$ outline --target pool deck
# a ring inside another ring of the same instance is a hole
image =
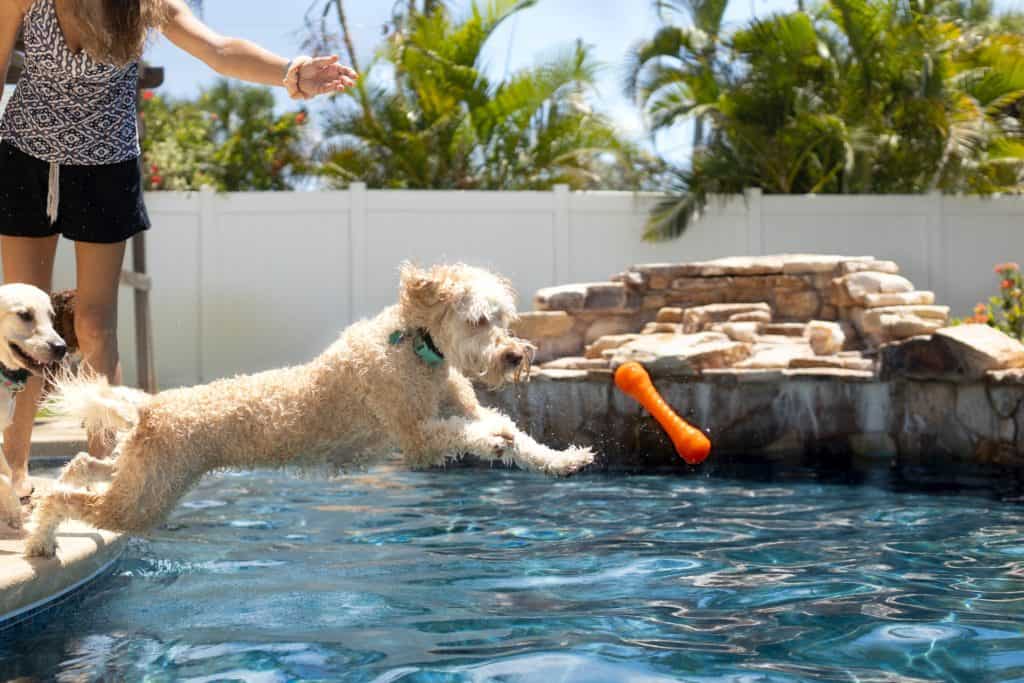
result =
[[[28,620],[71,597],[94,580],[103,576],[115,563],[123,550],[124,540],[118,534],[97,530],[77,522],[68,522],[61,526],[58,536],[58,555],[54,559],[27,558],[23,556],[24,540],[9,532],[0,532],[0,630]],[[33,435],[32,456],[35,463],[64,460],[85,448],[85,433],[76,423],[58,419],[46,419],[38,422]],[[44,491],[54,483],[51,478],[33,477],[37,491]]]
[[[86,449],[86,442],[85,431],[77,422],[64,418],[42,418],[37,420],[34,428],[31,449],[31,457],[36,464],[41,460],[57,459],[64,460]]]

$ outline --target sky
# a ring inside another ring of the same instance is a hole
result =
[[[631,44],[653,35],[659,24],[651,0],[540,0],[536,6],[523,11],[499,28],[486,48],[486,69],[494,77],[535,63],[538,57],[572,45],[578,37],[594,47],[596,58],[605,65],[601,73],[596,104],[598,109],[609,114],[630,138],[642,142],[647,142],[639,110],[622,95],[623,62]],[[221,34],[249,39],[287,58],[299,54],[303,16],[313,0],[205,0],[203,20]],[[159,37],[145,55],[151,64],[165,67],[166,79],[161,91],[176,96],[194,96],[201,86],[208,85],[217,77],[209,68]],[[365,64],[381,38],[381,27],[390,15],[395,0],[348,0],[345,4],[358,53]],[[733,0],[725,18],[728,25],[742,24],[751,17],[796,8],[796,0]],[[670,159],[683,161],[689,156],[689,133],[684,129],[662,136],[656,142],[657,151]],[[457,16],[465,12],[470,0],[453,0],[452,5]],[[294,106],[284,97],[278,98],[281,107]]]
[[[486,69],[493,78],[537,62],[538,58],[572,45],[577,38],[593,46],[595,56],[604,66],[599,80],[596,107],[612,117],[627,136],[673,161],[685,163],[690,155],[690,128],[685,125],[658,137],[652,144],[644,130],[640,112],[622,93],[624,59],[633,44],[652,35],[659,25],[652,0],[539,0],[537,5],[521,12],[498,29],[485,50]],[[221,34],[249,39],[283,56],[292,57],[301,52],[301,37],[305,13],[312,3],[322,7],[320,0],[204,0],[203,20]],[[160,92],[179,97],[193,97],[218,76],[202,63],[170,44],[167,40],[157,36],[145,55],[151,64],[165,67],[166,78]],[[381,38],[381,27],[390,15],[395,0],[346,0],[345,4],[361,61],[366,63]],[[745,24],[749,19],[795,9],[798,0],[732,0],[726,14],[726,30]],[[996,8],[1024,10],[1024,0],[996,0]],[[450,0],[456,14],[465,14],[471,0]],[[297,107],[279,90],[278,107],[283,110]],[[318,107],[312,106],[314,117]]]

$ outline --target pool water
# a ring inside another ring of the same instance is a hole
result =
[[[29,629],[0,633],[0,679],[147,681],[617,682],[704,681],[1024,681],[1024,505],[979,497],[902,492],[875,487],[692,477],[581,477],[562,481],[502,470],[417,473],[378,469],[329,481],[284,472],[209,475],[150,539],[132,541],[120,567],[64,615]]]

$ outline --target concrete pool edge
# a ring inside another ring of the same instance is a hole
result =
[[[60,605],[105,576],[114,566],[122,554],[126,540],[119,534],[95,529],[79,522],[69,522],[62,525],[58,534],[59,543],[57,557],[51,559],[25,558],[22,553],[24,545],[24,538],[0,538],[0,631],[14,627]],[[37,488],[45,488],[50,483],[46,480],[36,479]]]

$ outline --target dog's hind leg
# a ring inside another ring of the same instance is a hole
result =
[[[56,532],[63,521],[70,518],[83,519],[88,517],[88,509],[96,507],[100,500],[99,494],[62,488],[56,488],[45,495],[33,515],[33,527],[30,535],[25,544],[25,555],[29,557],[53,557],[56,552]]]
[[[103,481],[109,481],[113,476],[117,461],[109,459],[105,460],[97,459],[85,452],[81,452],[70,462],[64,468],[58,480],[59,483],[76,488],[86,488],[91,484]]]

